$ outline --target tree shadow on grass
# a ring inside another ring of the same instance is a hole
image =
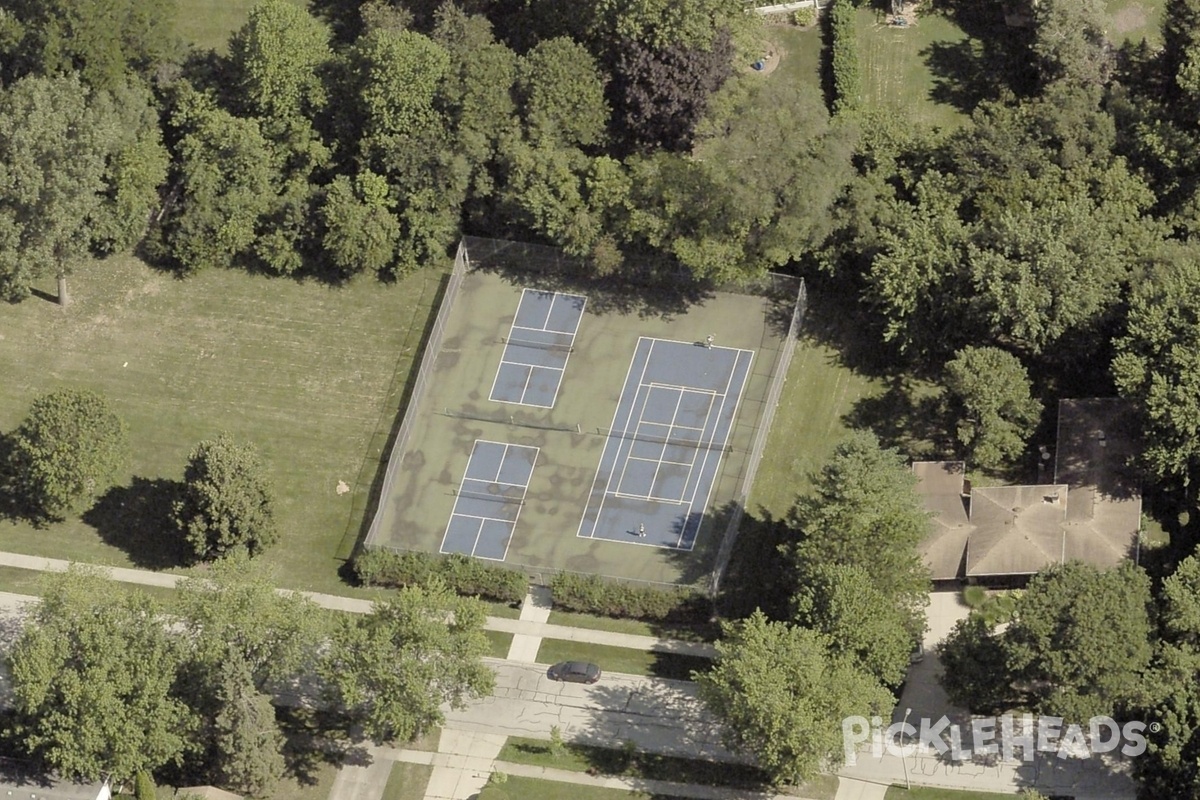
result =
[[[967,39],[951,42],[933,42],[920,53],[933,74],[935,84],[929,95],[934,101],[951,105],[968,114],[982,101],[998,99],[1008,94],[1024,96],[1037,91],[1038,74],[1030,53],[1032,27],[1013,27],[1006,24],[1003,9],[999,3],[980,3],[973,0],[943,0],[939,4],[939,12],[967,34]]]
[[[853,429],[871,429],[884,447],[893,447],[911,458],[919,460],[934,460],[952,457],[954,453],[954,443],[939,394],[920,395],[911,381],[899,375],[889,380],[888,388],[883,394],[860,398],[843,418],[844,424]]]
[[[83,521],[97,530],[104,541],[124,551],[136,567],[148,569],[164,569],[186,565],[189,561],[187,550],[171,522],[172,503],[178,497],[183,485],[180,481],[134,477],[130,486],[112,487],[83,516]]]
[[[743,516],[737,541],[722,580],[717,602],[722,617],[735,620],[747,617],[759,608],[772,619],[788,619],[791,600],[795,587],[791,564],[780,550],[781,545],[794,541],[796,537],[785,520],[775,518],[763,509],[757,516],[748,512]]]
[[[361,738],[352,735],[350,719],[335,712],[309,708],[276,707],[276,720],[285,738],[283,751],[286,767],[285,775],[302,785],[316,785],[324,766],[368,765],[372,760]]]

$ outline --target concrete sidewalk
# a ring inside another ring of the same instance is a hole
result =
[[[488,617],[484,626],[488,630],[514,634],[514,647],[518,636],[527,637],[518,653],[532,660],[533,656],[525,652],[533,639],[549,638],[649,651],[712,657],[716,650],[711,644],[686,642],[661,638],[547,624],[548,608],[543,597],[532,606],[528,619],[524,607],[521,619]],[[117,567],[101,567],[109,572],[114,580],[134,584],[172,588],[189,576]],[[373,601],[319,593],[280,589],[283,594],[298,593],[322,608],[358,614],[370,613]],[[36,571],[65,571],[73,562],[6,552],[0,552],[0,565]]]

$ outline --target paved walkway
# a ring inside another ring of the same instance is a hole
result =
[[[532,661],[543,637],[648,651],[675,653],[712,658],[716,650],[711,644],[687,642],[654,637],[547,624],[549,609],[547,596],[539,592],[531,602],[527,596],[520,619],[488,617],[484,627],[489,630],[514,634],[513,646],[521,660]],[[115,580],[127,583],[172,588],[189,576],[117,567],[104,567]],[[70,561],[5,552],[0,552],[0,565],[36,571],[64,571],[70,566]],[[321,607],[351,613],[370,613],[373,601],[312,592],[297,592]],[[281,593],[290,594],[293,590],[281,589]],[[523,637],[520,644],[516,641],[518,636]]]
[[[518,625],[521,630],[515,630],[506,660],[530,663],[535,663],[543,636],[531,630],[525,631],[526,623],[532,623],[527,627],[538,626],[544,627],[548,621],[552,608],[552,596],[548,587],[534,586],[526,596],[522,605]]]
[[[887,784],[879,784],[845,778],[839,778],[838,788],[834,800],[885,800],[886,793],[888,788]]]

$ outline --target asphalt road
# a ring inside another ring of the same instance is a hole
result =
[[[693,683],[605,672],[599,683],[590,686],[553,681],[546,676],[546,666],[487,659],[498,675],[494,695],[471,703],[465,710],[445,710],[449,726],[459,729],[547,739],[552,726],[558,726],[564,739],[613,747],[632,740],[639,750],[715,760],[742,761],[720,745],[718,725],[701,709]]]

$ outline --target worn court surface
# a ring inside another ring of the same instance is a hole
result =
[[[562,569],[635,579],[689,583],[706,578],[726,527],[725,506],[735,498],[782,342],[775,321],[789,315],[764,297],[719,292],[681,311],[654,312],[571,285],[538,286],[536,277],[470,271],[450,309],[443,340],[404,455],[380,501],[374,544],[416,551],[472,553],[541,575]],[[529,379],[518,389],[521,373],[505,376],[505,364],[556,371],[557,388],[529,388],[538,382]],[[599,484],[608,493],[583,536],[580,525]],[[628,534],[633,524],[645,525],[646,537]],[[624,478],[601,479],[620,465]],[[636,361],[638,379],[625,383]],[[703,346],[709,334],[716,336],[713,349]],[[525,345],[531,335],[544,347]]]

